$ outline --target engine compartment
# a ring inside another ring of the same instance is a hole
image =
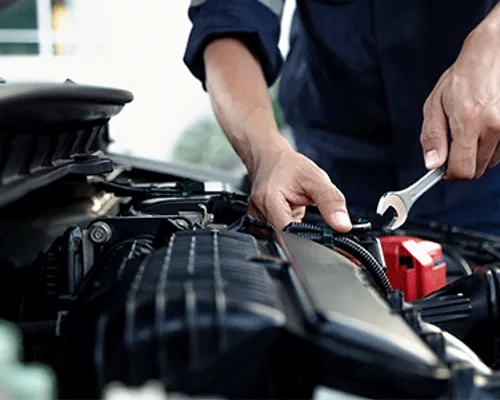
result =
[[[319,229],[327,231],[316,210],[310,209],[304,224],[293,224],[283,233],[246,215],[246,195],[226,191],[221,185],[180,179],[174,181],[144,182],[147,173],[131,171],[117,175],[70,179],[50,187],[50,196],[44,206],[41,192],[34,192],[22,201],[2,210],[12,219],[35,199],[43,210],[29,225],[42,227],[56,238],[27,268],[19,268],[29,251],[8,254],[2,246],[2,317],[16,323],[23,336],[25,360],[46,363],[56,371],[61,398],[101,398],[110,384],[118,381],[135,388],[159,380],[168,392],[227,398],[311,398],[317,387],[325,387],[367,398],[439,398],[449,392],[458,363],[450,365],[446,359],[446,341],[438,325],[459,321],[461,333],[476,317],[472,307],[489,309],[487,299],[481,306],[463,301],[474,294],[450,289],[473,275],[466,275],[443,288],[444,296],[433,294],[411,303],[404,301],[401,291],[388,290],[363,263],[367,262],[360,253],[348,254],[349,248],[320,242]],[[350,235],[330,235],[349,240],[373,256],[376,230],[368,220],[352,216],[356,222]],[[488,281],[477,277],[478,295],[489,296]],[[481,321],[482,343],[490,336],[484,325],[494,323],[487,314]],[[486,348],[489,364],[493,365],[493,344]],[[21,234],[34,240],[37,235],[24,229]],[[86,193],[79,201],[67,193]],[[62,221],[82,219],[70,227]],[[454,314],[453,305],[459,301],[462,308]],[[41,243],[32,242],[30,248],[40,250]],[[102,216],[94,216],[100,207],[107,211]],[[428,320],[439,323],[430,330]],[[67,210],[56,218],[57,210]]]
[[[41,363],[53,371],[58,398],[112,398],[118,382],[128,394],[153,382],[163,396],[234,398],[462,399],[467,398],[487,399],[500,397],[499,374],[495,371],[500,357],[500,305],[500,238],[431,223],[409,221],[397,232],[387,232],[383,221],[372,215],[351,215],[353,231],[342,235],[327,228],[315,207],[309,207],[302,223],[294,223],[280,231],[247,215],[247,192],[220,183],[190,178],[133,164],[134,159],[118,161],[94,144],[106,142],[106,121],[98,112],[99,118],[84,124],[94,136],[93,145],[82,145],[89,137],[81,134],[81,142],[66,144],[66,163],[52,162],[47,168],[51,174],[61,166],[72,165],[56,178],[40,182],[40,168],[3,181],[5,197],[0,208],[0,344],[2,350],[2,327],[12,327],[22,342],[21,364]],[[10,393],[18,366],[4,362],[0,353],[0,389]],[[59,119],[46,124],[53,136],[61,127]],[[69,132],[65,122],[65,134],[82,131],[80,125]],[[12,145],[2,153],[6,160]],[[15,109],[9,116],[23,114]],[[38,159],[49,159],[38,152]]]

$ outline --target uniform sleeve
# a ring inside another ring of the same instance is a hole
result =
[[[259,59],[268,85],[272,85],[279,75],[283,62],[283,58],[278,46],[284,0],[191,0],[189,11],[189,17],[192,23],[192,27],[184,56],[184,62],[195,77],[200,80],[205,88],[205,68],[203,58],[204,49],[211,40],[221,37],[233,37],[240,38]]]

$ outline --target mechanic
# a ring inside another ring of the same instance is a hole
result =
[[[283,0],[191,0],[189,16],[193,24],[184,59],[191,72],[202,82],[210,97],[216,118],[248,170],[252,186],[250,213],[280,228],[303,216],[305,205],[316,204],[326,222],[339,231],[348,231],[352,227],[347,212],[374,211],[381,194],[406,187],[427,171],[447,163],[447,180],[434,187],[414,205],[409,217],[436,221],[500,235],[500,170],[492,169],[500,160],[500,6],[489,0],[297,0],[290,39],[291,47],[285,63],[278,48]],[[280,76],[280,101],[285,119],[293,130],[296,151],[278,131],[268,89]]]

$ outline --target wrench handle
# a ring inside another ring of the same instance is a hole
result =
[[[446,172],[446,164],[441,167],[430,171],[406,189],[410,197],[412,203],[414,202],[430,189],[444,177]]]

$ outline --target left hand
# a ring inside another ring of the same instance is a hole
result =
[[[433,169],[441,166],[447,161],[447,179],[469,179],[481,177],[486,169],[494,166],[500,162],[500,30],[499,14],[498,6],[467,38],[455,63],[443,74],[424,105],[424,120],[422,128],[421,140],[427,169]],[[451,143],[448,151],[448,137],[450,133]]]

